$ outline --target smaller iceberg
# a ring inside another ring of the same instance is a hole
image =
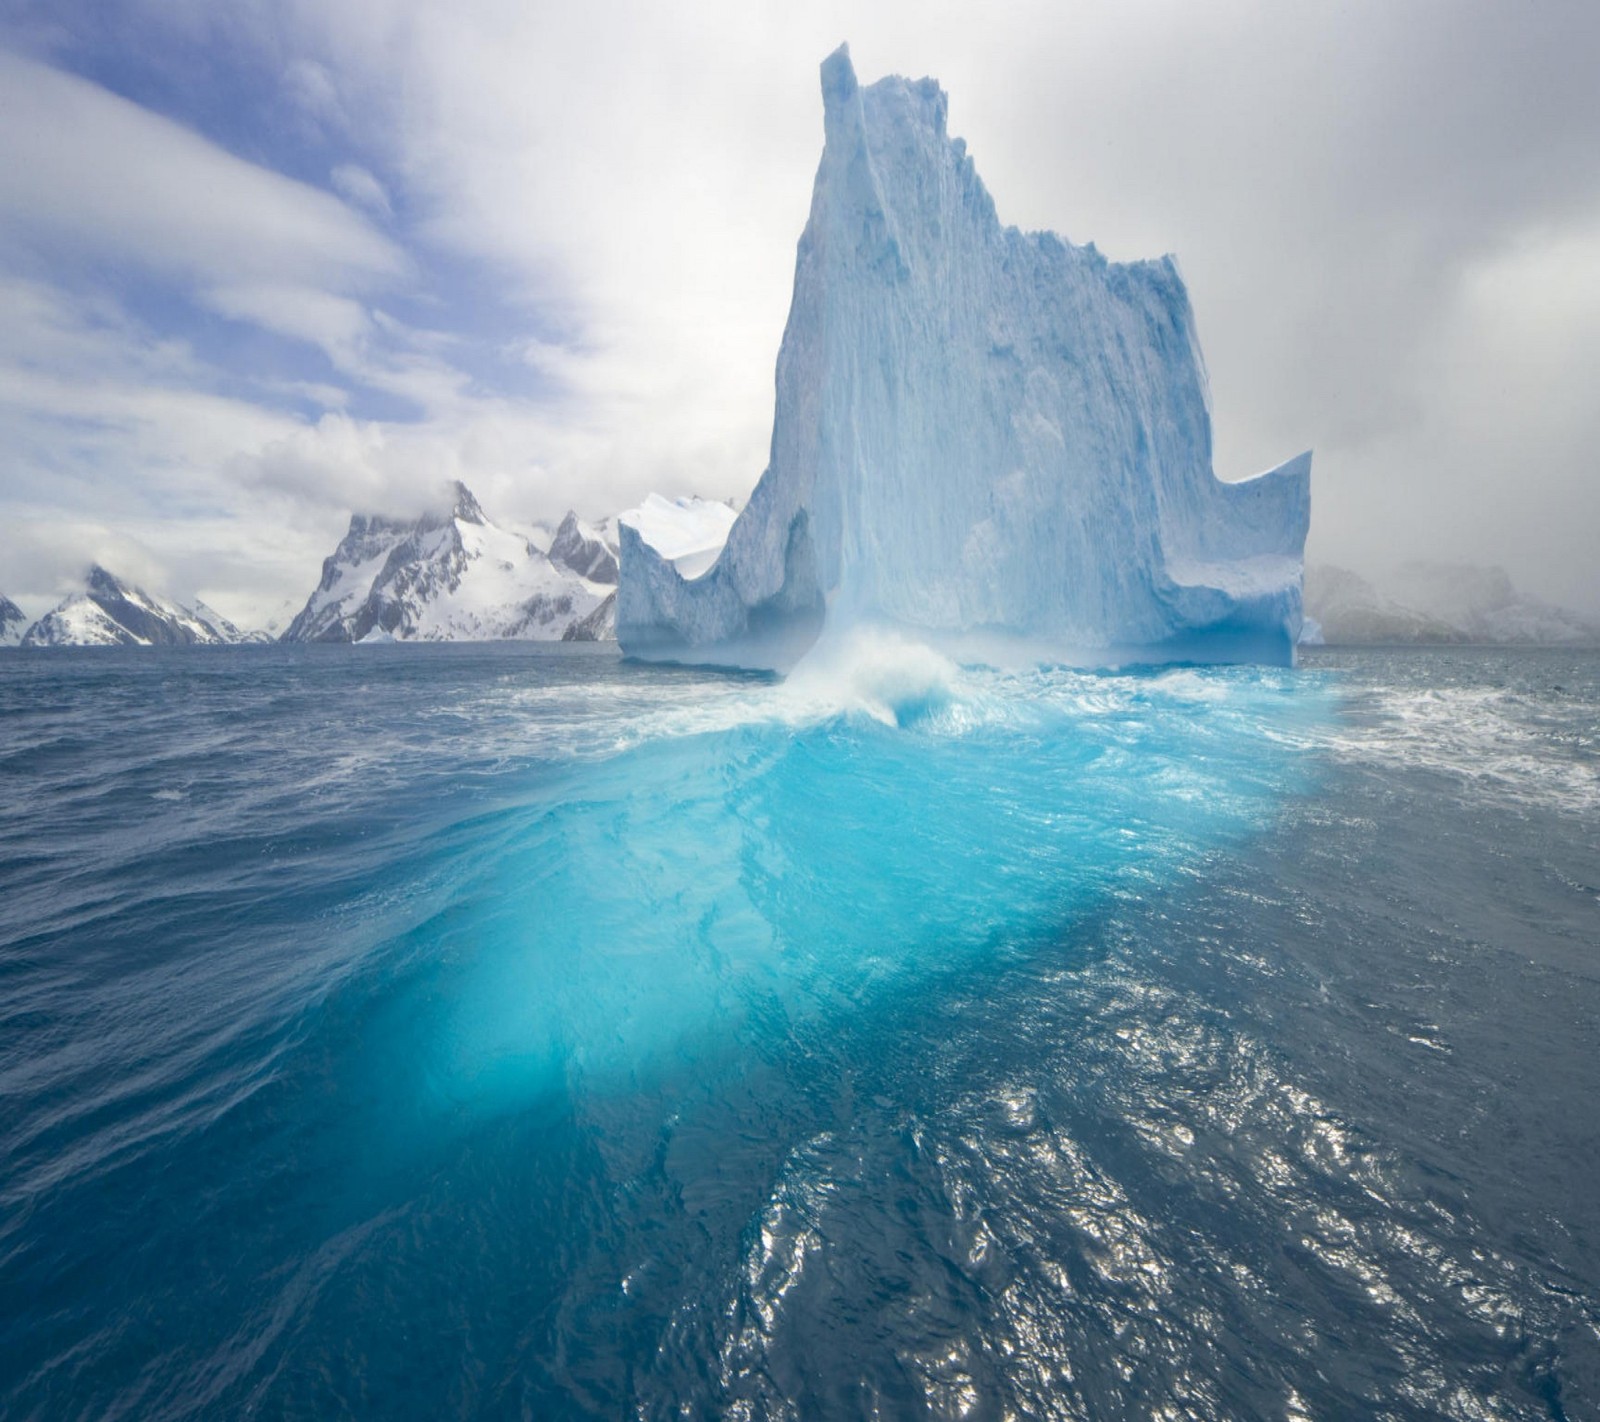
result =
[[[1309,453],[1248,481],[1224,484],[1213,474],[1209,397],[1190,303],[1173,259],[1113,264],[1092,247],[1002,226],[962,141],[946,134],[947,97],[934,81],[890,78],[861,88],[843,46],[822,64],[825,139],[776,372],[776,404],[769,464],[742,514],[653,498],[621,520],[617,636],[625,653],[641,658],[787,670],[827,631],[882,625],[986,660],[1020,655],[1077,661],[1290,661],[1301,630],[1302,553],[1309,522]]]

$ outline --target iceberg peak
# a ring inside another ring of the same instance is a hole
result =
[[[712,564],[683,563],[623,521],[617,632],[625,652],[647,658],[786,668],[828,627],[859,621],[902,627],[934,641],[1007,638],[1054,656],[1091,660],[1289,660],[1300,629],[1301,560],[1309,519],[1309,454],[1245,483],[1225,484],[1213,475],[1208,387],[1187,294],[1173,258],[1119,264],[1053,235],[1004,227],[962,141],[948,137],[946,96],[935,81],[888,78],[862,88],[844,45],[823,61],[824,146],[796,264],[793,300],[777,363],[776,405],[769,465]]]
[[[848,42],[842,42],[821,64],[821,89],[826,113],[848,102],[855,97],[859,87],[850,55]]]

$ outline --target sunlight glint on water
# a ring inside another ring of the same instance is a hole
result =
[[[778,1416],[1442,1415],[1575,1416],[1600,1383],[1593,1136],[1600,915],[1596,658],[1589,654],[1322,655],[1302,671],[988,672],[885,637],[831,654],[787,682],[627,666],[603,648],[456,647],[0,657],[0,1295],[0,1409],[17,1416]]]

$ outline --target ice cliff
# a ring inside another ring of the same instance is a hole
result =
[[[1300,629],[1302,554],[1309,517],[1309,453],[1247,482],[1224,484],[1213,475],[1207,387],[1187,293],[1172,258],[1121,265],[1050,234],[1004,228],[961,140],[946,136],[947,98],[934,81],[891,78],[860,88],[844,46],[822,64],[825,144],[797,260],[791,311],[776,365],[776,406],[769,465],[715,560],[688,569],[634,520],[621,522],[617,632],[625,653],[647,658],[786,668],[829,626],[863,620],[900,625],[940,639],[999,638],[1054,655],[1288,661]]]

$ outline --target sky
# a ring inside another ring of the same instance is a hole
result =
[[[1114,260],[1176,253],[1187,281],[1211,378],[1218,474],[1237,479],[1314,449],[1311,558],[1374,572],[1412,557],[1503,564],[1525,591],[1595,613],[1600,604],[1600,7],[1586,3],[1004,3],[808,4],[374,0],[0,0],[0,590],[36,614],[73,588],[90,562],[254,625],[307,597],[352,511],[414,513],[463,478],[493,517],[512,524],[615,513],[651,492],[744,495],[763,470],[773,411],[773,373],[822,136],[817,65],[843,39],[864,83],[888,73],[935,76],[1004,221],[1096,244]]]

